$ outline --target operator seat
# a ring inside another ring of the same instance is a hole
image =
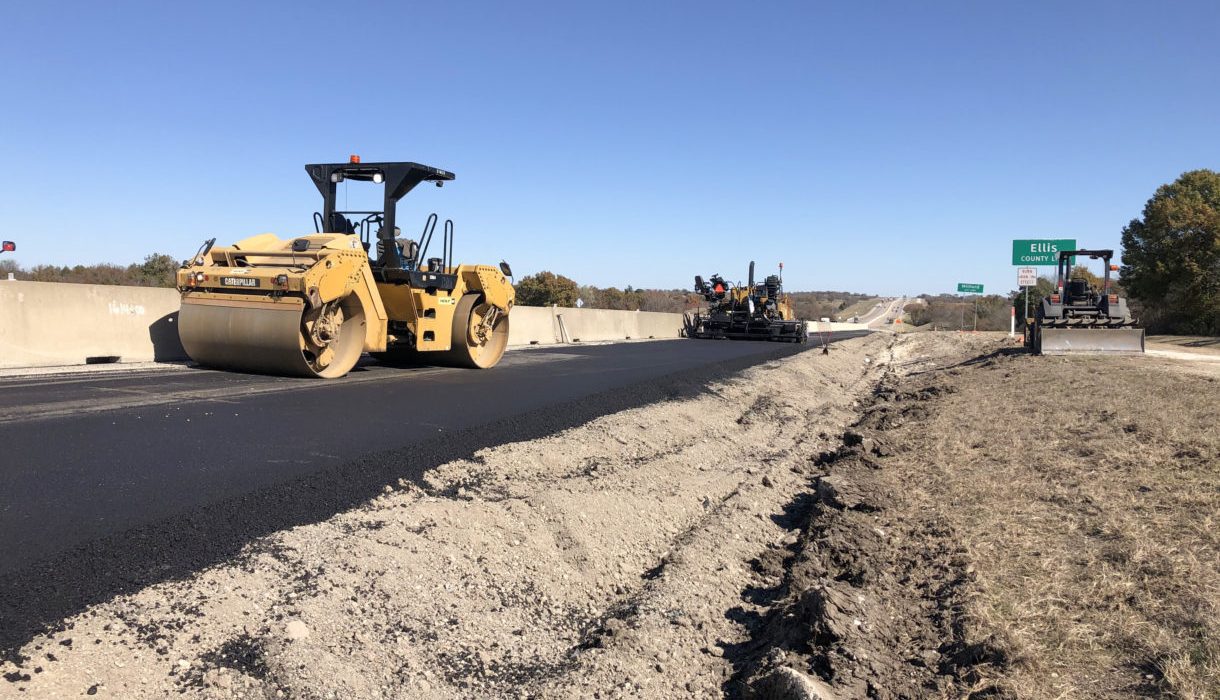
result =
[[[415,240],[401,237],[401,229],[396,226],[395,231],[394,245],[396,246],[398,255],[404,269],[414,269],[418,257],[419,245]],[[385,265],[385,260],[384,241],[378,238],[377,243],[377,249],[379,264]]]
[[[1086,299],[1089,295],[1089,285],[1087,279],[1077,278],[1071,278],[1068,283],[1068,296],[1074,301],[1078,301]]]
[[[329,232],[333,233],[348,234],[354,234],[354,228],[352,224],[345,215],[339,212],[333,212],[331,218]]]

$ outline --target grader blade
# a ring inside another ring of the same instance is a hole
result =
[[[1041,329],[1041,355],[1126,354],[1144,354],[1144,329],[1136,328],[1095,328],[1083,327],[1045,328]]]

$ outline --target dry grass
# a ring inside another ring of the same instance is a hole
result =
[[[955,385],[958,391],[941,397],[928,423],[911,428],[913,481],[947,518],[970,552],[977,591],[964,611],[967,637],[995,648],[1006,662],[989,682],[1005,693],[1021,697],[1110,697],[1166,695],[1184,698],[1220,698],[1220,380],[1151,368],[1152,358],[1034,358],[1023,355],[1001,355],[979,363],[924,377],[922,381]]]

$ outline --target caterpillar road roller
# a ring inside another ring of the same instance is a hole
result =
[[[755,263],[750,261],[747,286],[732,285],[716,273],[706,282],[700,275],[695,277],[694,291],[703,296],[707,304],[706,311],[684,314],[684,331],[687,337],[705,339],[745,339],[803,343],[807,341],[806,323],[795,316],[789,296],[782,292],[782,262],[779,275],[768,275],[760,285],[755,283]]]
[[[385,361],[419,360],[426,363],[476,368],[493,368],[504,354],[515,297],[509,266],[458,264],[453,255],[454,222],[445,220],[438,254],[428,258],[438,221],[436,213],[428,217],[418,239],[403,238],[397,225],[396,203],[420,183],[431,182],[438,186],[455,178],[452,172],[410,162],[363,163],[354,155],[348,163],[308,164],[306,170],[323,197],[323,210],[314,214],[314,233],[285,239],[266,232],[223,247],[210,240],[176,274],[182,299],[178,330],[185,351],[199,365],[222,369],[306,377],[339,378],[350,372],[365,351]],[[336,205],[337,184],[348,180],[384,186],[380,211],[340,211]]]
[[[1110,274],[1118,267],[1111,264],[1113,250],[1076,250],[1059,252],[1055,290],[1044,298],[1036,309],[1032,324],[1027,323],[1026,343],[1033,352],[1046,355],[1091,354],[1143,354],[1145,347],[1144,330],[1138,327],[1128,308],[1126,300],[1111,291]],[[1092,287],[1086,279],[1071,277],[1073,256],[1086,256],[1092,259],[1102,259],[1105,266],[1103,287],[1100,291]]]

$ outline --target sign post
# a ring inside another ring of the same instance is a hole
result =
[[[974,323],[973,330],[977,332],[977,295],[983,294],[984,290],[984,285],[980,284],[964,283],[957,283],[957,291],[960,293],[972,294],[976,295],[974,299]],[[961,325],[964,326],[964,307],[962,313],[963,317]]]
[[[1034,267],[1018,267],[1018,286],[1022,288],[1025,305],[1025,310],[1023,318],[1023,328],[1029,317],[1029,287],[1036,285],[1037,277],[1037,269]]]
[[[1018,266],[1018,285],[1023,288],[1025,300],[1025,314],[1022,326],[1027,326],[1029,315],[1029,288],[1036,285],[1037,275],[1035,266],[1058,266],[1058,251],[1077,249],[1076,239],[1022,239],[1013,241],[1012,265]]]

